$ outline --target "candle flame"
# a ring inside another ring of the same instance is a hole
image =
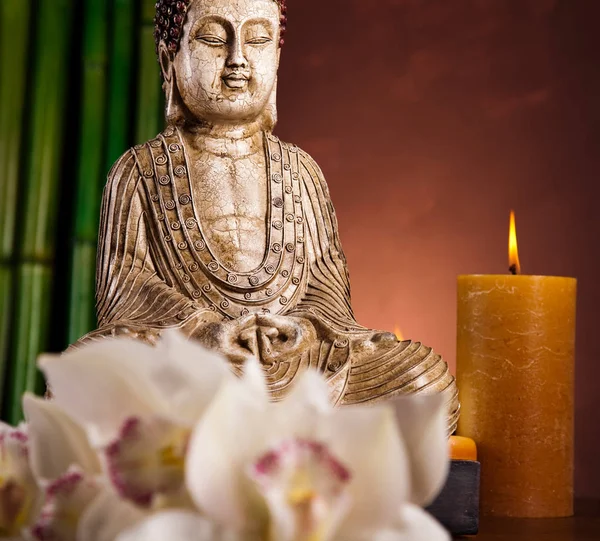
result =
[[[405,339],[403,335],[403,334],[398,325],[396,325],[394,331],[394,333],[399,342],[406,340]]]
[[[512,274],[521,274],[521,269],[518,252],[517,239],[516,233],[515,214],[512,210],[510,214],[509,239],[509,267]]]

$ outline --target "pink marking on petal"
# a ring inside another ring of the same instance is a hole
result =
[[[28,442],[28,438],[27,434],[18,430],[10,431],[9,435],[12,439],[16,439],[22,443],[26,443]]]
[[[311,453],[317,461],[322,463],[337,480],[344,483],[349,481],[351,477],[350,471],[334,456],[330,453],[328,448],[323,443],[311,440],[297,438],[297,439],[286,440],[280,443],[277,448],[269,451],[260,457],[253,467],[254,474],[260,477],[265,477],[277,472],[280,467],[287,456],[296,454],[299,450]]]
[[[120,438],[125,439],[134,438],[138,436],[138,430],[141,420],[139,417],[131,417],[126,419],[121,429],[120,434]]]
[[[54,498],[60,495],[68,496],[76,489],[78,484],[83,481],[84,477],[82,473],[74,471],[72,472],[68,472],[55,480],[48,486],[46,491],[48,498]]]
[[[139,437],[138,430],[141,420],[139,417],[130,417],[125,420],[119,432],[117,439],[112,442],[105,450],[106,454],[110,457],[119,454],[122,440],[130,440]]]
[[[347,468],[342,464],[334,457],[330,455],[327,461],[329,466],[340,481],[344,482],[348,482],[351,478],[351,474],[348,468]]]
[[[108,475],[119,496],[129,500],[141,507],[150,507],[156,494],[171,491],[174,484],[183,485],[183,468],[180,473],[181,480],[178,479],[178,474],[169,473],[169,469],[175,466],[167,464],[161,464],[161,453],[163,444],[167,450],[170,446],[169,437],[177,438],[177,434],[170,434],[170,430],[177,432],[175,427],[160,419],[144,419],[137,417],[130,417],[124,421],[117,438],[105,448],[105,455]],[[185,444],[182,450],[182,457],[185,453]]]
[[[351,477],[350,471],[330,453],[327,447],[322,443],[310,440],[295,440],[302,447],[306,447],[312,451],[319,459],[323,460],[333,473],[340,481],[345,482],[349,481]]]
[[[99,486],[92,477],[88,477],[74,466],[54,481],[47,487],[45,501],[33,527],[29,530],[32,536],[39,541],[60,541],[75,539],[75,534],[79,520],[84,510],[98,494]]]
[[[122,497],[130,500],[143,507],[148,507],[152,501],[152,492],[147,492],[141,493],[132,488],[127,482],[123,473],[120,467],[119,461],[123,448],[123,443],[132,441],[139,437],[139,427],[142,420],[138,417],[130,417],[125,420],[119,432],[117,439],[112,442],[105,450],[107,462],[109,477],[118,494]]]
[[[35,526],[31,529],[31,533],[34,539],[41,541],[56,541],[53,529],[49,525],[40,523]]]
[[[255,472],[261,475],[265,475],[269,473],[274,469],[278,467],[279,463],[279,454],[275,451],[269,451],[258,460],[254,466]]]
[[[28,457],[28,435],[20,430],[12,428],[10,431],[0,434],[0,453],[4,456],[6,440],[8,439],[17,441],[20,444],[19,449],[19,454],[23,457]]]
[[[153,498],[153,490],[141,491],[136,487],[132,487],[126,478],[125,474],[120,468],[118,463],[109,459],[108,464],[108,472],[110,480],[119,495],[123,498],[132,501],[141,507],[148,507],[151,505]],[[119,455],[119,448],[116,449],[112,448],[112,453],[109,458],[117,459]]]

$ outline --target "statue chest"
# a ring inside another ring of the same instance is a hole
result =
[[[305,290],[308,277],[308,262],[299,157],[297,148],[283,143],[271,134],[265,134],[264,152],[257,153],[262,158],[212,161],[204,155],[199,158],[188,150],[174,127],[169,127],[160,136],[134,149],[147,207],[146,219],[152,240],[155,265],[168,283],[203,306],[220,313],[226,318],[234,318],[251,313],[284,313],[292,307]]]
[[[204,230],[206,239],[221,262],[232,271],[247,272],[258,267],[264,258],[267,240],[266,223],[268,212],[268,191],[265,153],[258,152],[252,155],[237,159],[229,157],[221,157],[208,153],[198,155],[188,161],[192,193],[193,205]]]

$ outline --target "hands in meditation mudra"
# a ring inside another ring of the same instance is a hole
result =
[[[264,367],[274,400],[282,396],[299,372],[311,366],[326,374],[334,401],[341,405],[381,400],[403,393],[446,393],[449,408],[448,429],[454,431],[459,411],[456,383],[440,356],[422,344],[409,341],[399,342],[393,334],[365,329],[355,321],[350,302],[350,288],[346,262],[339,239],[336,216],[323,175],[314,160],[302,150],[275,137],[277,72],[286,21],[284,0],[158,0],[155,37],[167,101],[167,129],[157,137],[126,152],[112,168],[103,197],[97,271],[97,303],[100,327],[79,342],[125,334],[154,344],[163,329],[174,328],[227,356],[237,372],[248,356],[256,356]]]

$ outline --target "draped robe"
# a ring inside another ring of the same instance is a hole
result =
[[[283,142],[270,133],[264,133],[268,183],[267,246],[263,262],[251,272],[233,272],[221,263],[204,236],[202,224],[195,207],[184,142],[177,128],[169,127],[156,138],[125,153],[111,170],[103,198],[97,267],[97,304],[99,328],[87,338],[111,335],[118,328],[149,329],[155,332],[172,327],[186,329],[190,335],[209,316],[229,320],[256,313],[286,315],[308,319],[314,325],[318,338],[297,358],[282,357],[281,361],[265,367],[270,388],[275,397],[281,396],[299,371],[312,366],[327,375],[334,401],[340,404],[372,402],[403,393],[446,393],[449,410],[449,431],[454,431],[459,411],[456,384],[445,362],[429,348],[417,342],[382,340],[383,333],[364,328],[355,321],[350,301],[350,286],[346,262],[339,239],[336,216],[322,172],[312,158],[297,147]]]

